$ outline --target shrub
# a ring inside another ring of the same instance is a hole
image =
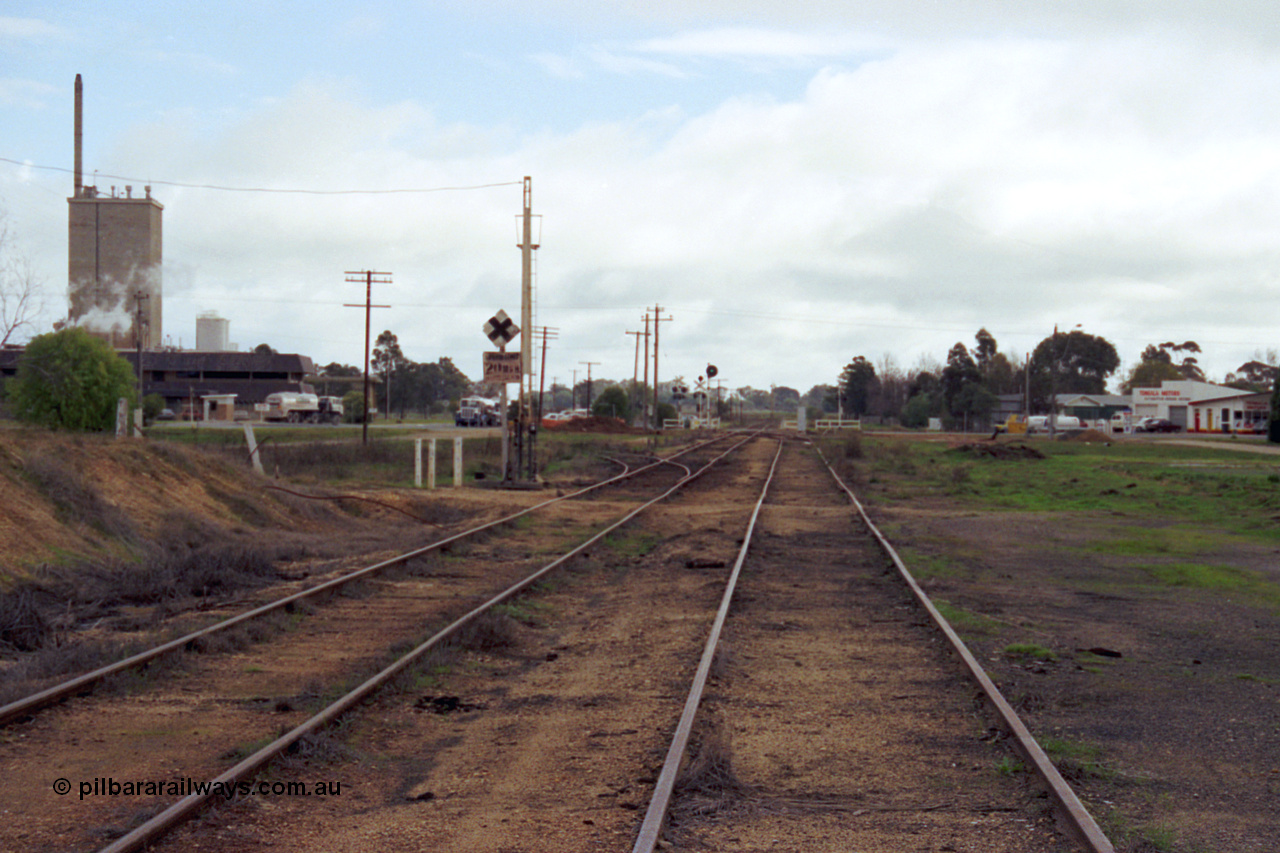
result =
[[[50,428],[83,431],[106,431],[114,428],[118,400],[125,397],[131,408],[136,398],[132,366],[105,342],[82,329],[73,327],[36,337],[30,342],[18,363],[17,373],[11,384],[10,395],[15,416],[21,420]]]

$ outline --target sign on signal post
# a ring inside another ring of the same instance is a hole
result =
[[[499,310],[496,314],[485,323],[483,330],[487,337],[496,345],[503,347],[520,334],[520,329],[503,310]]]
[[[483,381],[487,383],[518,383],[522,380],[521,361],[521,352],[499,352],[485,351],[483,355]]]

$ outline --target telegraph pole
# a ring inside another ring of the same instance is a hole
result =
[[[372,308],[390,308],[390,305],[372,305],[371,300],[371,287],[376,275],[378,284],[390,284],[392,274],[388,272],[360,271],[347,271],[345,274],[347,283],[359,283],[363,281],[366,286],[366,300],[364,304],[344,304],[344,307],[364,307],[366,316],[365,335],[363,388],[362,435],[362,445],[368,445],[369,404],[369,370],[370,348],[370,316]]]
[[[528,470],[530,479],[534,479],[536,475],[535,453],[534,452],[536,443],[534,439],[538,427],[540,427],[543,413],[543,401],[544,383],[547,342],[549,338],[554,339],[558,338],[559,328],[544,327],[534,328],[534,333],[540,333],[542,337],[541,366],[538,373],[539,379],[539,392],[536,412],[530,432],[529,466]]]
[[[643,333],[639,331],[626,331],[625,334],[635,336],[635,359],[633,369],[633,381],[630,398],[631,398],[631,405],[635,405],[638,400],[639,395],[638,390],[640,338]]]
[[[649,323],[650,317],[647,310],[643,318],[644,325],[643,336],[644,340],[643,383],[643,387],[647,387],[649,383]],[[643,427],[648,428],[649,424],[648,406],[642,390],[640,397],[642,397],[641,404],[642,414],[641,423]]]
[[[669,316],[665,318],[661,317],[662,309],[660,305],[655,304],[653,311],[654,352],[653,357],[654,368],[653,379],[653,404],[654,426],[655,434],[661,425],[658,419],[658,399],[659,375],[658,371],[659,357],[659,322],[664,319],[671,322],[674,318]]]
[[[601,362],[583,361],[578,362],[587,366],[587,397],[586,408],[590,414],[592,399],[592,390],[591,367],[594,365],[598,366]]]

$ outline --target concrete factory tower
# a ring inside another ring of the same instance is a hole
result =
[[[69,324],[83,327],[118,348],[156,349],[162,342],[162,204],[151,198],[150,187],[145,187],[145,197],[134,198],[132,186],[124,186],[119,194],[113,185],[109,195],[101,194],[98,187],[83,185],[82,158],[83,94],[81,76],[75,75],[74,156],[74,194],[69,201]]]

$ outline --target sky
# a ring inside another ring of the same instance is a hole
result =
[[[373,331],[393,330],[406,356],[421,363],[448,356],[472,378],[480,377],[485,321],[501,308],[520,322],[522,179],[530,177],[535,229],[535,325],[555,330],[546,350],[546,380],[631,379],[644,314],[661,305],[659,376],[695,379],[714,363],[726,388],[830,384],[856,355],[905,370],[938,362],[984,327],[1018,361],[1057,326],[1108,338],[1123,360],[1113,388],[1150,343],[1198,341],[1211,380],[1280,346],[1280,7],[1271,2],[938,0],[573,0],[315,3],[9,2],[0,16],[0,211],[46,292],[38,333],[66,314],[67,200],[72,191],[74,75],[84,75],[84,179],[105,191],[148,185],[164,207],[164,338],[192,348],[197,314],[212,311],[229,320],[231,341],[359,366],[364,353],[363,286],[346,282],[346,271],[389,271],[391,283],[374,286]]]

